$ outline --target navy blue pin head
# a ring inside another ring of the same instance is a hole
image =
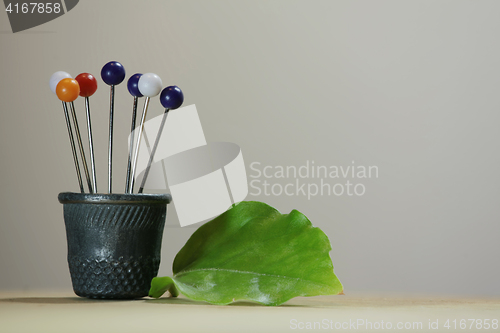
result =
[[[164,88],[160,95],[160,102],[165,109],[169,110],[173,110],[178,108],[182,105],[184,100],[184,96],[182,91],[179,87],[175,86],[171,86]]]
[[[125,78],[126,73],[125,69],[121,63],[115,61],[111,61],[104,65],[101,71],[101,78],[106,84],[111,86],[120,84]]]
[[[135,97],[143,97],[143,95],[140,91],[138,85],[140,77],[141,79],[142,74],[140,73],[136,73],[130,77],[127,83],[127,87],[130,94]]]

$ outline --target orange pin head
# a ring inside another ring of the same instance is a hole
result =
[[[75,100],[76,100],[79,95],[80,91],[80,88],[78,82],[74,79],[69,78],[65,78],[60,81],[57,85],[56,89],[56,93],[58,97],[61,101],[67,102],[71,102]]]

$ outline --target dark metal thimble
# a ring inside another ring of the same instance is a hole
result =
[[[74,291],[79,296],[91,298],[130,299],[147,296],[152,278],[157,275],[160,262],[161,244],[166,215],[167,204],[171,201],[171,196],[167,194],[95,194],[66,192],[59,194],[58,199],[63,204],[68,246],[68,263]]]

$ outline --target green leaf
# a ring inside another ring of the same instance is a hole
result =
[[[168,277],[156,277],[152,279],[151,287],[149,293],[150,298],[151,297],[158,298],[168,291],[169,292],[171,296],[176,297],[180,294],[176,287],[172,278]]]
[[[228,304],[238,300],[249,300],[268,305],[279,305],[294,297],[301,296],[333,295],[342,293],[343,289],[342,285],[333,272],[333,265],[329,253],[331,246],[327,236],[318,228],[314,227],[304,214],[294,210],[288,214],[283,214],[266,204],[259,202],[241,202],[211,221],[201,226],[190,238],[177,255],[173,264],[173,278],[154,278],[149,296],[158,297],[174,286],[188,298],[215,304]]]

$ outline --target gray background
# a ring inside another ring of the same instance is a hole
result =
[[[472,295],[500,295],[499,238],[500,74],[500,1],[120,1],[81,1],[72,11],[55,20],[25,32],[12,35],[6,13],[0,13],[0,289],[72,289],[66,261],[66,242],[61,206],[56,199],[59,191],[78,191],[61,104],[47,87],[51,73],[62,69],[74,75],[88,71],[99,77],[99,90],[91,99],[99,188],[106,189],[108,89],[100,79],[100,69],[108,60],[119,60],[127,70],[127,77],[136,72],[157,72],[166,85],[176,84],[185,91],[185,105],[196,104],[208,141],[228,141],[240,144],[247,167],[254,160],[266,165],[303,165],[307,159],[321,165],[378,165],[380,178],[363,181],[368,191],[361,197],[262,196],[247,199],[265,201],[285,213],[296,207],[330,236],[335,270],[348,292],[385,292]],[[132,99],[123,84],[117,88],[115,131],[114,188],[118,193],[124,186],[127,150],[126,138],[130,125]],[[161,274],[168,274],[173,257],[195,229],[176,227],[176,216],[170,211],[164,237]],[[157,100],[152,100],[149,117],[163,113]],[[83,121],[83,101],[79,99],[76,105]]]

